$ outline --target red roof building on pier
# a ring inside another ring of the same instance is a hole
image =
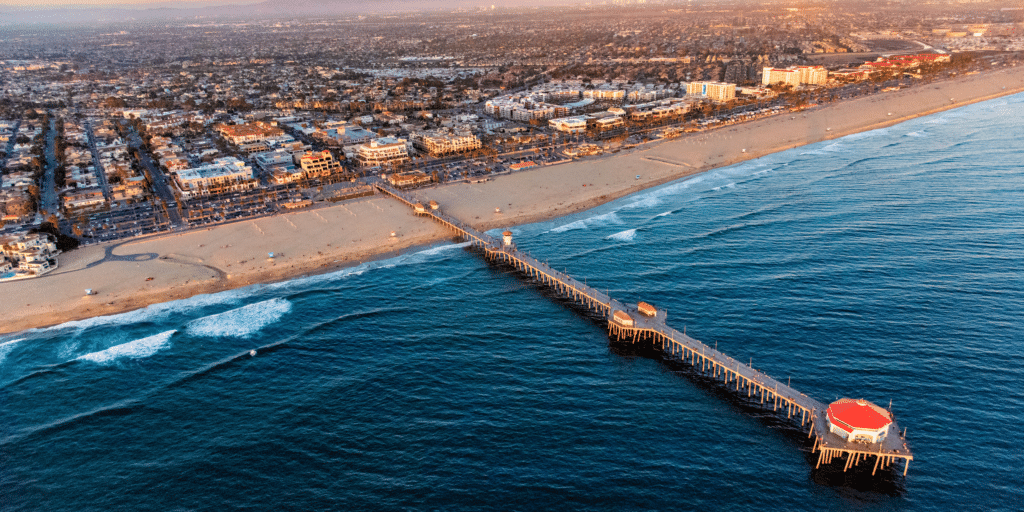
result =
[[[831,432],[843,438],[853,442],[877,443],[884,438],[889,427],[892,423],[892,418],[890,412],[868,401],[861,399],[842,398],[830,404],[826,412]]]

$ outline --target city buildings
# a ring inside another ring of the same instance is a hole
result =
[[[553,119],[549,121],[549,125],[555,130],[571,134],[584,133],[587,128],[588,116],[573,116],[563,118]]]
[[[342,171],[341,167],[339,163],[335,161],[330,151],[325,150],[318,152],[309,152],[303,155],[300,159],[300,165],[303,173],[307,178],[320,177],[326,177]]]
[[[280,184],[290,183],[299,179],[303,176],[303,171],[296,166],[295,161],[296,156],[291,152],[285,149],[279,149],[274,151],[257,154],[253,156],[253,164],[262,172],[266,175],[272,178],[275,183]]]
[[[184,199],[215,193],[250,189],[255,188],[258,184],[253,178],[252,169],[240,160],[234,157],[224,157],[215,160],[210,164],[195,168],[178,171],[174,173],[177,190]]]
[[[358,146],[356,152],[356,158],[359,165],[363,167],[390,166],[399,166],[409,161],[409,155],[406,140],[389,137],[380,138]]]
[[[31,233],[4,236],[0,237],[0,281],[14,279],[34,277],[44,274],[56,268],[57,264],[56,257],[60,252],[51,236],[44,233]]]
[[[823,66],[792,66],[787,68],[777,68],[767,67],[763,68],[762,85],[783,84],[787,84],[795,87],[801,85],[826,85],[828,78],[828,72]]]
[[[89,188],[87,189],[78,189],[67,192],[62,196],[62,204],[64,209],[69,212],[88,210],[92,210],[104,207],[107,203],[102,191],[98,188]]]
[[[455,162],[461,153],[482,160],[494,152],[530,151],[544,144],[573,141],[535,159],[544,166],[563,153],[586,154],[589,143],[600,151],[669,133],[674,134],[747,118],[738,112],[755,96],[777,103],[837,101],[870,91],[844,83],[871,76],[905,83],[925,74],[940,77],[1021,63],[1024,44],[1018,12],[959,5],[967,18],[952,18],[943,9],[915,10],[869,0],[870,9],[840,5],[789,10],[776,6],[737,11],[686,5],[691,17],[662,2],[630,2],[629,12],[601,4],[481,13],[464,10],[389,17],[387,24],[331,17],[288,21],[240,18],[227,24],[212,18],[160,23],[160,30],[123,31],[81,26],[57,33],[32,29],[0,41],[0,211],[6,224],[37,224],[64,204],[72,213],[88,209],[90,220],[68,219],[63,228],[118,224],[92,221],[119,216],[122,208],[144,210],[158,228],[181,227],[176,209],[191,200],[208,210],[207,190],[222,190],[213,173],[202,176],[212,159],[233,156],[250,161],[264,183],[238,175],[239,183],[261,188],[260,205],[278,208],[264,197],[322,183],[302,177],[332,175],[337,167],[401,165],[409,161],[410,147],[444,161],[424,157],[421,162],[446,178],[507,168],[504,162]],[[44,116],[63,126],[53,181],[46,183],[50,134]],[[759,84],[818,85],[837,77],[836,88],[783,96]],[[688,100],[743,101],[725,108],[701,108],[687,116],[690,104],[676,101],[684,91]],[[197,184],[177,206],[172,204],[180,176]],[[311,156],[304,170],[301,159],[312,150],[345,154],[346,162]],[[134,219],[107,230],[120,236],[133,231]],[[935,53],[899,56],[920,47],[917,41],[933,47]],[[411,140],[403,148],[386,140]],[[876,54],[895,55],[871,62]]]
[[[271,137],[279,136],[284,134],[283,130],[263,121],[258,121],[253,123],[248,123],[236,125],[227,125],[221,124],[214,127],[227,141],[235,145],[250,143],[261,142]]]
[[[481,148],[481,142],[478,137],[466,131],[459,132],[444,128],[434,131],[415,134],[412,138],[414,147],[433,156],[443,156],[472,151]]]
[[[687,95],[705,98],[717,102],[725,102],[735,99],[736,93],[736,84],[720,82],[699,81],[687,84]]]
[[[385,179],[393,186],[403,188],[413,186],[431,181],[431,177],[425,173],[420,171],[411,171],[411,172],[391,174],[387,175]]]

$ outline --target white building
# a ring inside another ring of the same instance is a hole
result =
[[[549,120],[549,125],[556,130],[567,133],[574,134],[585,132],[587,127],[587,116],[573,116]]]
[[[718,102],[723,102],[735,99],[736,91],[736,84],[720,82],[699,81],[687,84],[687,94],[691,96],[697,96],[709,99]]]
[[[799,66],[797,67],[789,67],[784,69],[768,67],[763,68],[762,85],[769,85],[779,83],[791,85],[795,87],[799,85],[826,85],[828,77],[828,72],[823,66]]]
[[[191,169],[180,170],[174,173],[177,187],[183,197],[187,199],[197,196],[220,192],[255,188],[258,184],[253,178],[252,169],[242,161],[234,157],[225,157],[214,160],[211,164]]]
[[[356,159],[360,166],[369,167],[387,165],[400,165],[409,161],[408,148],[404,139],[399,139],[388,137],[384,137],[358,146],[356,152]]]
[[[445,129],[418,134],[413,137],[413,145],[418,149],[426,152],[434,156],[448,155],[458,153],[475,150],[481,148],[481,142],[478,137],[468,132],[456,132]]]
[[[623,90],[615,89],[595,89],[593,90],[586,90],[583,94],[584,98],[590,98],[603,101],[620,101],[625,99],[627,93]]]

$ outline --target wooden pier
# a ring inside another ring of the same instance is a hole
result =
[[[913,456],[905,441],[905,436],[893,419],[884,438],[878,443],[852,442],[832,433],[825,415],[828,406],[753,368],[667,325],[665,312],[642,303],[644,307],[619,302],[607,294],[554,269],[516,248],[509,233],[504,241],[478,231],[441,212],[435,202],[425,206],[403,193],[380,182],[376,186],[382,192],[410,206],[417,215],[429,217],[445,226],[482,251],[488,260],[504,263],[554,290],[560,295],[606,318],[609,335],[620,341],[653,343],[672,357],[688,363],[703,374],[720,381],[722,385],[764,407],[768,407],[808,430],[808,438],[814,437],[812,452],[818,454],[816,468],[844,459],[844,472],[862,463],[873,463],[872,475],[898,461],[905,463],[902,474],[906,474]]]

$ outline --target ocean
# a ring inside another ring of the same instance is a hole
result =
[[[0,336],[0,510],[808,510],[1011,510],[1024,500],[1020,467],[1024,456],[1016,438],[1024,407],[1024,131],[1024,95],[1015,95],[912,120],[903,124],[785,151],[651,189],[571,217],[511,228],[519,247],[625,302],[647,301],[667,310],[669,324],[827,403],[839,397],[864,398],[893,409],[916,456],[905,479],[898,472],[842,471],[842,463],[816,470],[806,432],[646,346],[611,343],[602,322],[507,268],[492,266],[465,244],[452,242],[335,272],[160,304],[137,311]]]

